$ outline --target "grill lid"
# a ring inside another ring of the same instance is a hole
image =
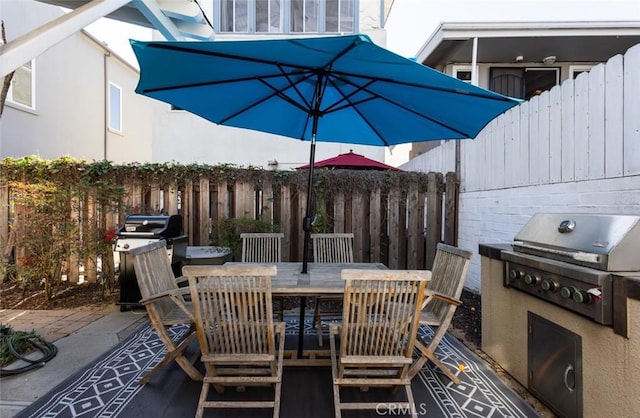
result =
[[[125,220],[124,225],[116,231],[116,235],[120,237],[163,237],[168,238],[180,235],[182,227],[182,219],[181,215],[158,216],[144,215],[129,215]]]
[[[514,239],[513,248],[517,251],[608,271],[640,271],[640,258],[638,252],[640,241],[640,216],[630,215],[598,214],[540,213],[533,216]]]

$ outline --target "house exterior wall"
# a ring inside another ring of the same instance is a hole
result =
[[[148,99],[139,97],[133,92],[138,76],[137,71],[124,62],[84,32],[79,32],[47,50],[35,59],[35,111],[7,102],[0,127],[0,158],[11,157],[21,157],[34,154],[46,159],[54,159],[68,154],[77,159],[96,160],[108,159],[115,162],[134,161],[147,161],[151,159],[150,113],[147,106]],[[2,2],[1,15],[5,23],[7,40],[10,41],[64,14],[56,7],[32,1]],[[106,130],[106,87],[110,81],[122,88],[123,132],[116,134]]]
[[[490,123],[474,140],[461,140],[461,187],[459,213],[459,246],[477,252],[470,265],[466,288],[480,291],[480,258],[477,254],[479,243],[509,243],[534,213],[541,212],[558,212],[640,214],[640,81],[640,44],[583,74],[510,110]],[[452,172],[455,167],[455,141],[444,142],[437,152],[428,152],[401,166],[404,170]]]

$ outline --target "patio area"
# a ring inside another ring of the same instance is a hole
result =
[[[106,414],[119,417],[140,416],[189,416],[194,414],[201,385],[189,379],[176,364],[164,369],[142,388],[136,383],[143,374],[162,358],[162,345],[146,323],[146,316],[131,312],[108,312],[95,321],[56,341],[60,349],[58,356],[44,367],[26,374],[3,379],[1,417],[48,415],[62,416],[102,416]],[[429,363],[412,382],[418,416],[504,416],[525,417],[542,416],[497,375],[489,365],[451,335],[447,335],[441,349],[447,364],[460,370],[461,385],[455,385]],[[283,382],[281,416],[305,416],[324,417],[333,415],[330,368],[326,367],[285,367]],[[208,411],[206,416],[270,416],[270,411],[232,411]],[[297,332],[297,316],[287,316],[287,345],[294,345]],[[310,345],[317,341],[315,331],[308,320],[305,326],[305,335]],[[388,415],[396,399],[392,395],[387,403],[381,403],[381,411],[378,415]],[[93,358],[78,358],[81,352],[88,351],[73,349],[81,345],[93,350]],[[228,396],[236,397],[267,390],[247,388],[247,393],[226,392]],[[356,390],[348,395],[360,398],[378,394]],[[20,316],[36,315],[44,320],[47,311],[30,311]],[[102,347],[102,351],[96,346],[88,346],[88,341],[94,341]],[[19,393],[23,393],[23,400],[10,399]],[[1,311],[3,323],[10,311]],[[177,338],[182,328],[176,327],[175,332]],[[372,416],[368,415],[347,414],[344,416]],[[373,398],[378,399],[387,395],[383,393]],[[427,328],[420,332],[430,333]]]

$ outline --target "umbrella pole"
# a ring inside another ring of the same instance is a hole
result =
[[[313,134],[311,142],[309,172],[306,205],[306,214],[303,223],[304,236],[303,251],[303,260],[302,273],[307,273],[309,244],[310,240],[310,233],[312,229],[312,218],[311,214],[312,208],[312,186],[313,182],[314,166],[316,143],[315,134]]]
[[[310,233],[312,229],[312,217],[310,216],[312,204],[312,186],[314,166],[316,141],[316,135],[313,133],[311,141],[310,159],[308,184],[306,206],[306,215],[303,221],[304,238],[303,251],[303,265],[301,273],[307,274],[308,254],[310,237]],[[306,302],[306,296],[300,296],[300,302],[299,325],[300,329],[300,333],[304,325]],[[303,355],[303,337],[299,333],[297,352],[297,358],[301,359]]]

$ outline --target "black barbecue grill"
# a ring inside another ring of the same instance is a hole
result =
[[[133,264],[133,257],[128,254],[131,250],[159,240],[165,240],[167,244],[167,253],[172,265],[174,275],[178,276],[181,272],[181,268],[186,256],[188,241],[188,236],[182,234],[182,215],[170,215],[166,216],[152,215],[138,215],[128,215],[124,224],[116,232],[117,239],[115,249],[120,258],[119,276],[120,292],[120,298],[117,304],[121,306],[121,311],[128,308],[141,306],[139,302],[141,297]]]

